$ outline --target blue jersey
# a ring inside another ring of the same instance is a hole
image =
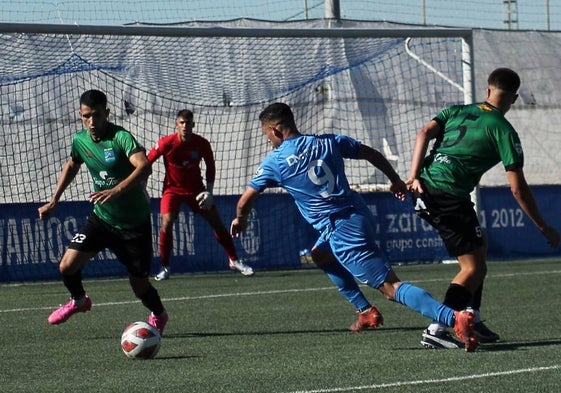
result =
[[[373,288],[378,288],[388,281],[388,277],[392,272],[391,265],[376,243],[376,227],[374,219],[361,196],[350,188],[344,169],[344,158],[359,158],[361,143],[347,136],[328,134],[320,136],[300,135],[286,140],[264,159],[248,186],[261,193],[268,187],[282,187],[293,197],[301,214],[320,234],[313,248],[332,253],[339,263],[330,264],[328,269],[324,269],[343,295],[359,310],[371,305],[356,285],[355,279]],[[394,292],[396,301],[449,326],[453,324],[454,310],[439,303],[423,290],[408,283],[401,283]]]
[[[260,193],[270,187],[282,187],[293,197],[301,214],[316,230],[323,231],[330,222],[330,215],[354,207],[365,207],[365,203],[357,192],[351,190],[344,169],[344,158],[358,158],[361,143],[347,136],[330,134],[316,136],[310,135],[303,135],[286,140],[263,160],[256,173],[248,185]]]

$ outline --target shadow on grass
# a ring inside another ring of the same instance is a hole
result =
[[[542,340],[525,341],[509,342],[503,341],[503,342],[480,344],[476,351],[477,352],[497,352],[504,351],[502,352],[521,350],[538,347],[560,346],[561,342],[560,339],[546,339]],[[405,347],[399,348],[401,350],[409,350],[432,351],[448,351],[445,349],[431,349],[421,346],[412,348]],[[458,350],[463,350],[463,348],[459,348]]]
[[[307,330],[295,330],[273,331],[255,331],[233,332],[196,332],[188,333],[166,334],[165,339],[182,338],[191,338],[198,337],[202,338],[209,337],[249,336],[263,336],[286,335],[292,335],[299,334],[306,335],[310,334],[335,333],[342,333],[352,335],[356,334],[347,329],[311,329]],[[358,334],[382,334],[386,332],[422,331],[425,327],[407,327],[385,328],[383,327],[379,329],[364,331]]]
[[[156,357],[151,359],[146,359],[151,361],[166,360],[176,360],[195,359],[204,358],[204,356],[185,355],[183,356],[176,355],[172,356],[164,356],[156,355]]]
[[[481,344],[477,351],[510,351],[523,349],[528,348],[540,347],[557,346],[561,344],[561,339],[546,339],[544,340],[521,341],[511,342],[501,342],[485,344]]]

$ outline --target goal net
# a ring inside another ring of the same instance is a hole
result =
[[[53,25],[52,30],[0,33],[3,55],[0,59],[0,92],[1,102],[0,121],[1,203],[19,208],[48,201],[52,194],[63,164],[68,159],[72,135],[83,126],[78,117],[78,96],[87,89],[102,89],[108,96],[111,121],[126,127],[148,149],[162,136],[174,132],[175,115],[179,109],[192,109],[195,115],[195,132],[211,141],[216,160],[217,174],[214,191],[218,199],[241,194],[259,163],[271,149],[259,126],[258,115],[266,105],[280,100],[293,107],[300,131],[304,133],[345,133],[381,151],[404,178],[407,174],[415,132],[444,106],[464,101],[471,84],[470,71],[466,72],[466,50],[465,31],[445,30],[408,31],[303,29],[223,29],[152,27],[80,29],[72,26],[66,31]],[[25,252],[48,240],[34,217],[28,217],[29,235],[15,223],[19,236],[9,234],[8,219],[2,219],[3,264],[38,263],[48,258],[44,252]],[[366,162],[348,162],[347,171],[350,183],[361,191],[383,190],[389,185],[383,175]],[[85,201],[93,186],[84,167],[62,198],[68,202]],[[152,198],[159,198],[164,174],[163,162],[157,161],[146,188]],[[223,253],[211,235],[199,238],[198,249],[214,249],[223,260]],[[221,212],[227,225],[233,210]],[[272,230],[284,227],[281,221]],[[183,239],[177,236],[176,249]],[[17,242],[32,242],[27,247]],[[235,205],[235,197],[227,202]]]

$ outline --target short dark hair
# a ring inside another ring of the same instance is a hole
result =
[[[291,128],[295,127],[294,115],[291,109],[288,105],[283,103],[278,102],[272,104],[268,106],[260,113],[259,118],[260,122],[271,122],[286,126]]]
[[[84,92],[80,98],[80,105],[85,105],[91,108],[102,106],[106,109],[107,103],[107,96],[102,92],[98,90],[93,89]]]
[[[514,71],[508,68],[498,68],[491,72],[488,78],[488,85],[496,87],[501,90],[513,93],[517,92],[519,88],[521,83],[519,75]]]
[[[194,115],[192,111],[187,109],[182,109],[177,112],[176,119],[181,118],[183,118],[191,120],[194,118]]]

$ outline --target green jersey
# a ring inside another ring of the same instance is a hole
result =
[[[129,160],[129,156],[144,149],[128,131],[117,125],[109,123],[106,135],[98,142],[93,141],[88,130],[84,129],[75,134],[72,142],[71,157],[76,163],[85,163],[92,177],[95,191],[111,189],[127,177],[134,171],[134,167]],[[119,229],[128,229],[136,227],[146,222],[150,216],[150,209],[149,198],[142,185],[138,184],[116,198],[101,204],[95,204],[94,212],[98,217],[112,226]]]
[[[424,161],[420,177],[433,187],[462,198],[470,198],[470,194],[479,182],[482,175],[498,163],[502,161],[506,170],[521,168],[523,164],[523,153],[519,136],[500,110],[487,103],[479,103],[467,105],[456,105],[443,110],[433,119],[439,124],[441,132],[437,138],[431,151]]]

